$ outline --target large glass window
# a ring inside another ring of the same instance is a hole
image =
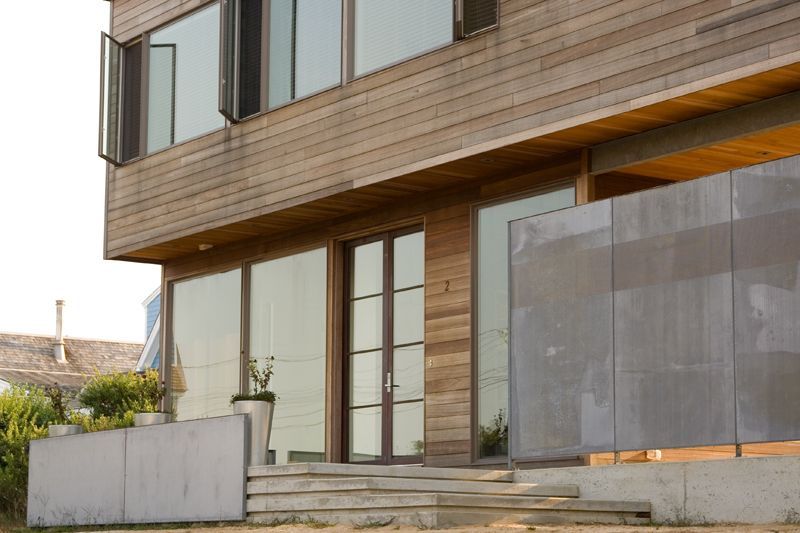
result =
[[[269,62],[269,107],[273,107],[339,84],[341,77],[341,26],[342,7],[340,2],[329,0],[270,0]]]
[[[355,0],[355,10],[354,75],[359,75],[405,59],[453,41],[454,35],[454,2],[450,0]]]
[[[250,273],[250,357],[263,360],[265,356],[275,356],[272,389],[279,397],[275,409],[270,446],[275,452],[277,464],[325,461],[325,386],[326,364],[326,276],[327,262],[325,249],[320,249],[252,265]]]
[[[478,437],[480,458],[507,454],[508,355],[509,345],[508,309],[509,305],[508,284],[508,223],[513,220],[563,208],[574,205],[575,197],[574,186],[530,197],[481,208],[478,212],[477,356]]]
[[[219,46],[219,4],[214,4],[153,33],[149,40],[149,73],[147,125],[147,149],[149,153],[224,126],[224,118],[218,110]]]
[[[172,324],[170,364],[170,388],[172,404],[177,420],[186,420],[231,414],[230,397],[239,391],[241,369],[240,362],[240,337],[241,269],[235,269],[227,272],[209,275],[175,283],[172,288]]]

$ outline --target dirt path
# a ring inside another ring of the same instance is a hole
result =
[[[425,531],[434,531],[482,533],[496,532],[507,533],[521,533],[531,531],[539,533],[631,533],[635,532],[682,533],[712,533],[733,532],[756,533],[782,533],[793,532],[800,533],[800,525],[770,525],[746,526],[739,525],[721,526],[686,527],[648,526],[602,526],[580,525],[561,525],[557,526],[545,525],[528,526],[524,525],[510,525],[491,527],[468,527]],[[309,525],[285,525],[273,527],[245,526],[213,527],[203,527],[169,530],[176,533],[188,533],[192,532],[209,533],[341,533],[358,531],[363,533],[380,532],[417,533],[421,529],[411,526],[388,526],[373,528],[357,528],[342,526],[326,526],[322,524],[313,524]],[[165,530],[148,530],[139,529],[128,531],[119,531],[116,533],[164,533]]]

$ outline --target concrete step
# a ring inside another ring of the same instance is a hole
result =
[[[248,476],[251,481],[262,480],[266,478],[280,477],[284,479],[338,478],[343,477],[378,477],[401,478],[457,480],[502,482],[509,483],[513,481],[513,472],[508,471],[444,468],[434,468],[418,466],[397,466],[363,465],[326,463],[295,463],[297,464],[248,467]]]
[[[650,502],[585,500],[570,498],[545,498],[521,496],[499,496],[468,494],[411,494],[320,496],[279,496],[248,500],[248,521],[272,524],[292,519],[312,519],[330,523],[349,524],[359,526],[385,524],[405,524],[428,528],[497,523],[572,523],[645,524],[650,518]]]
[[[247,496],[265,495],[274,496],[290,494],[329,493],[333,492],[350,493],[354,491],[376,494],[393,492],[412,493],[416,492],[435,493],[451,493],[497,495],[534,496],[546,497],[550,496],[572,498],[578,497],[578,487],[574,485],[551,485],[516,483],[500,483],[479,481],[370,477],[358,477],[334,479],[265,479],[247,482]]]

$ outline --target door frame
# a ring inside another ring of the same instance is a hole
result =
[[[392,457],[393,427],[392,397],[384,382],[393,362],[393,311],[394,305],[393,272],[394,254],[393,239],[418,232],[424,232],[424,224],[418,224],[382,231],[342,242],[342,255],[343,288],[340,309],[342,315],[340,335],[341,341],[340,351],[341,357],[340,372],[342,399],[340,407],[341,425],[341,458],[343,463],[387,465],[422,464],[424,455]],[[350,290],[352,278],[351,250],[358,246],[383,241],[382,332],[381,413],[381,454],[379,458],[371,461],[350,461],[349,445],[350,413],[349,397],[350,385],[349,369],[350,349]],[[423,409],[424,413],[424,369],[423,371]],[[423,416],[423,440],[424,438],[424,414]],[[423,351],[424,347],[424,328],[423,330]],[[423,262],[425,261],[423,243]]]

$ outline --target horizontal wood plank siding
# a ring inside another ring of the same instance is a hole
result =
[[[470,295],[470,207],[467,203],[435,211],[426,215],[425,282],[426,293],[425,304],[425,464],[429,466],[446,466],[465,465],[471,463],[471,414]]]
[[[777,0],[744,2],[729,0],[507,0],[502,2],[500,28],[221,130],[110,171],[107,206],[107,256],[114,257],[276,211],[318,198],[399,176],[543,134],[620,113],[720,83],[719,76],[741,77],[800,61],[800,3]],[[130,0],[114,2],[114,34],[127,40],[207,2],[196,0]]]

